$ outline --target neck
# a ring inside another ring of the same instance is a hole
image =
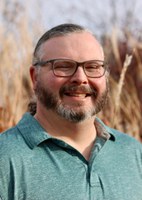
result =
[[[48,112],[44,110],[41,111],[37,110],[37,112],[35,115],[35,117],[47,132],[54,137],[60,139],[64,141],[76,149],[88,160],[90,156],[90,153],[96,137],[96,131],[94,123],[95,117],[88,119],[78,123],[74,123],[66,120],[56,115],[56,113],[55,113],[50,110],[48,110]]]

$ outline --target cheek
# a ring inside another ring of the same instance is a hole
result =
[[[42,78],[42,80],[45,88],[46,86],[50,91],[55,92],[55,93],[59,91],[62,86],[66,83],[66,79],[64,78],[58,77],[57,78],[54,74],[50,73],[49,74],[45,76],[44,74]]]
[[[99,93],[103,93],[106,89],[107,86],[106,79],[107,78],[104,77],[96,79],[92,82],[91,86],[92,85]]]

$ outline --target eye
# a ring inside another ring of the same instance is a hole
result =
[[[97,60],[93,61],[89,61],[85,63],[85,68],[88,70],[100,71],[101,70],[104,68],[104,62],[102,61]]]
[[[54,68],[55,70],[59,70],[66,71],[72,69],[74,67],[74,63],[67,61],[56,61],[58,62],[54,63]]]
[[[96,63],[87,63],[85,66],[86,69],[90,71],[99,70],[100,70],[102,66]]]
[[[90,68],[95,69],[101,68],[100,67],[100,66],[95,64],[91,64],[86,67],[92,69]]]

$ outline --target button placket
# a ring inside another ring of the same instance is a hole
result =
[[[96,174],[94,170],[90,172],[90,186],[95,187],[100,187],[100,182],[99,177],[97,173]]]

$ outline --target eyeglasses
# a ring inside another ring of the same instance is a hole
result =
[[[60,77],[68,77],[73,76],[76,72],[78,68],[79,67],[81,66],[83,68],[84,72],[85,73],[87,77],[94,78],[98,78],[102,77],[105,73],[107,68],[104,61],[98,60],[93,60],[82,62],[77,62],[72,60],[66,59],[52,59],[54,60],[50,60],[38,62],[35,63],[34,66],[48,66],[49,63],[53,64],[51,65],[54,75]]]

